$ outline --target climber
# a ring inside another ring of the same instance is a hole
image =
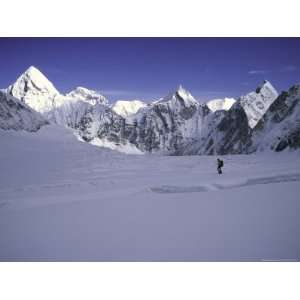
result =
[[[217,159],[217,166],[218,174],[222,174],[222,168],[224,165],[224,164],[223,160],[222,160],[218,158]]]

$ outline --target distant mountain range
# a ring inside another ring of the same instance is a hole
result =
[[[30,67],[12,85],[0,91],[0,128],[5,129],[36,131],[42,126],[53,123],[71,128],[79,139],[97,145],[104,146],[126,152],[141,153],[161,153],[173,155],[217,155],[250,153],[267,150],[280,151],[287,149],[295,149],[300,147],[300,85],[294,85],[287,92],[283,92],[279,95],[270,82],[265,81],[252,92],[237,99],[229,98],[211,100],[204,104],[200,104],[189,92],[181,86],[161,99],[148,103],[139,100],[127,101],[118,101],[114,104],[110,104],[104,96],[95,91],[80,87],[66,94],[61,94],[47,78],[35,67]]]

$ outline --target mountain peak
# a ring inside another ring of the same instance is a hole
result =
[[[179,100],[183,101],[185,106],[195,105],[199,104],[197,100],[193,97],[189,91],[185,89],[182,85],[179,85],[177,89],[174,92],[174,90],[171,92],[166,96],[158,101],[159,103],[168,102],[176,102]]]
[[[30,66],[24,73],[20,75],[14,84],[9,87],[10,93],[17,98],[21,99],[30,91],[37,93],[46,93],[54,95],[59,94],[59,93],[52,83],[48,80],[44,74],[34,66]]]
[[[53,99],[60,94],[51,82],[34,66],[30,66],[26,71],[17,78],[16,82],[8,87],[7,92],[11,95],[24,102],[32,108],[39,112],[43,112],[51,109],[52,105]]]
[[[139,110],[139,109],[147,106],[147,104],[139,100],[117,100],[112,106],[112,110],[119,115],[125,118],[132,115],[136,114]]]
[[[71,98],[76,100],[80,100],[86,102],[87,102],[93,105],[98,104],[108,104],[108,100],[101,94],[98,92],[97,91],[88,89],[84,87],[79,86],[77,87],[66,95],[66,97]]]
[[[272,93],[279,95],[278,94],[276,90],[268,80],[263,80],[263,82],[256,88],[256,92],[257,94],[260,93],[264,92],[264,90],[267,90],[265,89],[272,91]]]
[[[278,96],[278,92],[276,90],[269,81],[265,80],[256,88],[255,92],[251,92],[244,96],[240,96],[240,102],[248,118],[250,128],[254,128],[259,121],[270,106]]]
[[[185,91],[185,89],[182,84],[180,84],[177,89],[178,93],[180,91]]]
[[[42,74],[40,70],[39,70],[34,66],[33,65],[29,67],[24,73],[25,74]]]

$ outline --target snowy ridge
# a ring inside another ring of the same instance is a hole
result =
[[[5,130],[9,129],[20,130],[32,131],[36,131],[44,125],[48,124],[48,121],[42,117],[39,113],[35,111],[19,100],[10,95],[7,94],[0,90],[0,128]]]
[[[300,86],[299,84],[292,87],[286,92],[281,93],[279,97],[274,101],[255,129],[253,135],[253,144],[252,151],[263,151],[268,150],[281,151],[289,148],[291,149],[300,148]]]
[[[254,128],[259,121],[272,103],[278,97],[278,93],[275,89],[271,84],[271,83],[265,80],[259,87],[257,87],[256,91],[248,94],[239,98],[240,103],[244,109],[248,118],[250,128]]]
[[[178,89],[169,93],[168,95],[162,98],[156,102],[154,102],[154,104],[163,103],[169,103],[169,105],[174,107],[179,105],[188,107],[192,105],[198,105],[199,103],[191,94],[190,92],[185,89],[182,85],[179,85]]]
[[[65,98],[68,100],[78,100],[82,101],[87,102],[92,105],[101,104],[107,105],[108,104],[108,100],[102,95],[99,92],[82,87],[77,87],[77,88],[70,92],[66,94]]]

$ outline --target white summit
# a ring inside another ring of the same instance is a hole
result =
[[[172,106],[177,106],[179,103],[181,107],[182,106],[188,107],[192,105],[199,105],[199,102],[193,97],[189,91],[185,89],[182,85],[179,85],[179,86],[176,90],[171,92],[166,96],[155,103],[162,103],[167,102]]]
[[[99,92],[82,87],[78,87],[76,88],[67,94],[66,93],[66,98],[70,99],[71,100],[78,100],[82,101],[87,102],[92,105],[101,104],[108,104],[108,100],[101,94]]]
[[[65,95],[60,93],[48,79],[36,67],[31,66],[21,75],[17,78],[16,82],[8,87],[5,91],[9,94],[20,100],[36,111],[40,113],[51,122],[54,123],[66,126],[75,126],[83,115],[93,106],[100,105],[108,105],[108,100],[102,95],[99,92],[82,87],[78,87]]]
[[[225,98],[223,99],[214,99],[207,102],[206,104],[211,111],[214,112],[220,110],[229,110],[236,101],[236,99],[232,98]]]
[[[119,115],[125,118],[135,114],[137,113],[139,109],[147,106],[147,104],[139,100],[134,100],[130,101],[124,100],[119,100],[114,104],[112,106],[112,110]]]
[[[21,76],[20,75],[14,84],[8,87],[7,92],[11,95],[19,99],[32,108],[37,111],[41,113],[47,112],[52,109],[53,102],[55,98],[60,95],[58,91],[54,86],[38,69],[31,65]]]

